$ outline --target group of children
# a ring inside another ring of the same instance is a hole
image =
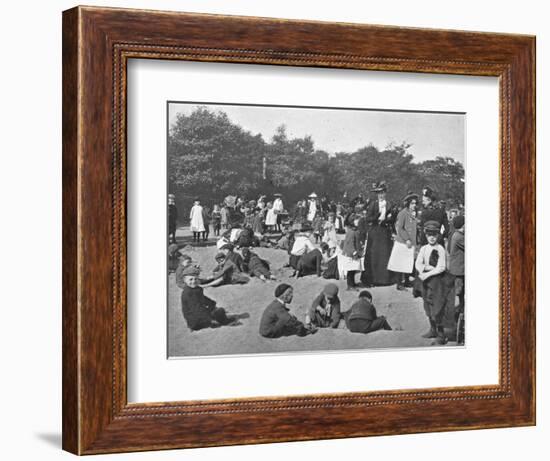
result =
[[[294,291],[291,285],[283,283],[276,287],[274,294],[275,298],[265,309],[261,317],[259,328],[260,335],[267,338],[278,338],[286,336],[305,336],[316,333],[319,328],[339,328],[342,324],[351,332],[361,333],[365,334],[379,330],[388,330],[392,329],[385,317],[377,315],[376,309],[372,302],[372,294],[366,290],[360,292],[358,298],[347,311],[341,311],[341,304],[338,294],[338,287],[332,283],[327,284],[319,295],[315,297],[311,305],[308,309],[303,322],[298,319],[296,315],[291,313],[289,305],[293,299]]]
[[[277,219],[281,212],[273,213],[273,202],[265,202],[265,196],[261,196],[259,200],[247,202],[237,200],[233,207],[215,205],[211,215],[196,200],[190,214],[194,242],[208,237],[208,223],[212,223],[215,234],[220,237],[217,244],[219,252],[215,256],[217,265],[210,277],[198,279],[202,287],[212,287],[224,284],[246,284],[252,275],[263,281],[275,280],[269,262],[259,257],[250,247],[265,246],[287,250],[289,257],[288,265],[293,268],[295,277],[311,274],[337,279],[344,276],[348,279],[348,289],[357,289],[354,280],[355,273],[365,270],[366,257],[363,261],[366,246],[361,243],[360,229],[361,221],[367,214],[364,203],[360,200],[345,207],[340,204],[321,204],[316,196],[298,203],[290,222],[284,223]],[[457,213],[451,216],[447,243],[445,248],[442,244],[443,227],[439,214],[449,215],[434,206],[425,208],[426,216],[435,218],[421,221],[414,212],[414,228],[422,221],[418,239],[414,238],[413,248],[418,240],[424,244],[417,246],[414,255],[414,267],[406,276],[415,275],[413,295],[422,297],[425,311],[430,325],[429,331],[423,337],[434,338],[437,344],[447,343],[443,322],[445,311],[456,308],[456,320],[461,319],[463,329],[464,305],[464,216]],[[179,287],[184,288],[183,274],[192,263],[188,255],[182,255],[176,274],[176,280]],[[361,324],[359,313],[372,312],[365,304],[366,293],[362,290],[356,312],[351,318],[353,325]],[[274,240],[265,235],[265,230],[283,230],[281,237]],[[310,325],[323,324],[318,314],[310,312]],[[397,243],[399,241],[394,220],[392,230]],[[332,297],[323,295],[320,304],[328,302]],[[363,240],[366,242],[368,228],[365,224]],[[238,223],[234,223],[235,214],[242,216]],[[277,207],[282,207],[281,197],[278,193],[275,199],[281,202]],[[455,307],[455,294],[459,299],[459,306]],[[390,327],[380,320],[380,328]],[[278,305],[269,311],[282,311]],[[356,213],[347,213],[352,205]],[[459,342],[464,340],[462,328],[462,337],[459,331]],[[219,236],[221,227],[225,229],[224,235]],[[346,232],[344,240],[337,235]],[[405,287],[397,281],[398,290]],[[242,249],[242,257],[234,248]],[[360,328],[351,325],[350,330]],[[409,248],[407,239],[402,240]],[[331,325],[337,321],[332,317]],[[353,310],[349,309],[348,318]]]
[[[259,335],[268,338],[276,338],[293,335],[302,336],[313,334],[320,328],[338,328],[342,321],[350,332],[369,333],[380,329],[392,330],[384,316],[378,316],[372,301],[372,294],[365,290],[360,293],[358,299],[347,312],[342,312],[337,286],[331,283],[327,284],[322,291],[313,301],[302,322],[291,313],[289,305],[293,298],[293,289],[290,285],[283,283],[276,287],[274,294],[275,298],[265,309],[261,317],[259,325]],[[218,306],[214,300],[206,296],[201,285],[204,281],[200,279],[200,269],[187,257],[187,265],[182,265],[176,276],[178,285],[182,288],[181,295],[181,307],[183,316],[190,330],[194,331],[227,325],[232,326],[240,325],[240,319],[248,318],[249,314],[230,314],[223,308]]]

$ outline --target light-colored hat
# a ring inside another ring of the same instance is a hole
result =
[[[200,269],[197,267],[193,265],[188,265],[190,266],[185,267],[181,273],[182,276],[198,276],[200,273]]]
[[[314,192],[310,194],[309,197],[310,198],[316,198],[318,197],[316,193]]]

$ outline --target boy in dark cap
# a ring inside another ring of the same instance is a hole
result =
[[[324,328],[328,327],[337,329],[341,318],[341,312],[340,301],[338,295],[338,287],[333,283],[329,283],[324,288],[322,292],[315,298],[306,315],[306,325],[313,325],[317,327]]]
[[[176,284],[179,288],[183,289],[185,287],[184,278],[184,272],[186,268],[192,265],[192,259],[190,255],[178,252],[178,258],[179,262],[178,266],[176,270]]]
[[[348,330],[352,332],[364,333],[368,333],[379,330],[393,330],[384,316],[378,316],[375,308],[372,302],[372,296],[370,292],[366,290],[360,292],[358,300],[352,305],[350,309],[343,314]]]
[[[199,285],[199,275],[200,271],[197,267],[190,265],[183,270],[181,275],[184,281],[184,285],[181,297],[181,306],[183,315],[189,328],[193,331],[223,325],[238,325],[236,317],[229,317],[223,308],[216,307],[216,302],[205,296],[203,290]]]
[[[317,330],[313,328],[308,328],[293,315],[289,311],[287,305],[293,300],[293,290],[290,285],[283,283],[276,287],[274,295],[276,299],[269,304],[263,313],[260,322],[259,332],[261,336],[268,338],[276,338],[295,335],[300,336],[304,336],[315,333]]]
[[[437,338],[437,344],[446,344],[447,340],[444,331],[443,320],[445,313],[447,298],[447,284],[444,278],[444,274],[446,269],[446,253],[444,249],[438,242],[438,238],[440,234],[440,224],[436,221],[427,221],[424,226],[424,233],[428,243],[422,246],[416,259],[415,266],[418,273],[419,287],[419,293],[423,299],[425,312],[429,320],[430,326],[430,330],[421,337],[427,338]]]

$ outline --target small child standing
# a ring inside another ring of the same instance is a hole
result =
[[[313,233],[315,240],[315,244],[321,243],[321,239],[324,231],[324,223],[325,223],[324,219],[320,213],[317,213],[313,220],[312,225],[313,229]]]
[[[193,243],[199,243],[201,234],[205,235],[204,234],[205,230],[205,226],[203,214],[203,209],[200,203],[200,199],[196,199],[192,208],[191,209],[189,219],[190,217],[190,224],[191,230],[193,234]]]
[[[224,230],[230,229],[229,228],[229,210],[226,204],[224,204],[220,211],[221,217],[221,225]]]
[[[221,219],[222,215],[218,204],[215,204],[213,208],[212,215],[212,223],[214,235],[219,238],[221,226]]]
[[[434,221],[427,221],[424,226],[424,233],[428,243],[422,246],[416,259],[415,267],[418,272],[418,276],[420,288],[420,293],[423,299],[425,312],[429,320],[430,326],[430,330],[421,337],[427,338],[437,338],[436,343],[442,345],[447,343],[447,339],[444,331],[443,321],[445,313],[446,299],[446,285],[444,279],[444,275],[446,267],[446,253],[444,248],[437,242],[440,231],[440,226],[438,222]]]
[[[204,224],[204,231],[202,234],[203,241],[207,241],[209,237],[210,229],[210,225],[211,217],[210,213],[209,208],[205,206],[202,211],[203,220]]]

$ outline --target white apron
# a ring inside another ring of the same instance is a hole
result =
[[[313,201],[309,203],[309,208],[307,218],[308,221],[312,222],[314,219],[317,212],[317,208],[316,203],[317,202]]]
[[[388,263],[387,269],[391,271],[402,273],[412,273],[413,269],[414,261],[414,246],[410,246],[412,247],[408,249],[406,244],[395,241],[392,250]]]
[[[266,220],[265,222],[266,226],[273,226],[277,224],[277,215],[275,212],[274,208],[270,208],[272,209],[268,209],[266,216]]]

